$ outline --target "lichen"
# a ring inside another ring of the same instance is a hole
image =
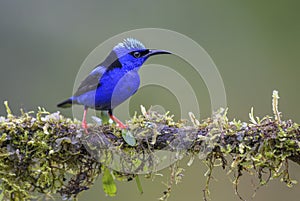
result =
[[[51,114],[44,109],[40,108],[34,117],[33,112],[25,113],[23,112],[21,116],[13,116],[6,102],[7,117],[0,122],[0,165],[1,187],[3,200],[29,200],[39,197],[39,194],[55,194],[60,193],[62,197],[69,198],[88,188],[98,176],[101,171],[101,164],[94,160],[88,153],[80,141],[82,133],[78,122],[61,116],[59,112]]]
[[[0,117],[0,184],[2,200],[30,200],[59,195],[64,199],[76,199],[79,193],[89,189],[100,175],[102,175],[102,184],[105,195],[115,196],[117,191],[114,179],[125,182],[135,179],[139,192],[143,191],[138,175],[143,174],[146,178],[150,178],[163,168],[162,161],[167,156],[174,161],[167,166],[170,170],[170,178],[166,184],[167,189],[163,193],[161,200],[167,199],[171,193],[172,185],[179,183],[182,179],[184,170],[179,161],[184,157],[189,157],[189,167],[197,157],[207,165],[208,169],[206,174],[207,180],[204,190],[204,200],[209,197],[209,184],[215,167],[220,166],[233,176],[236,191],[238,195],[242,199],[238,192],[238,184],[241,176],[246,172],[253,172],[259,180],[259,186],[265,185],[269,180],[278,178],[291,187],[296,183],[289,175],[288,162],[292,160],[300,165],[300,128],[298,124],[290,120],[281,120],[278,108],[278,95],[275,108],[273,107],[275,118],[268,116],[261,118],[255,117],[252,109],[249,123],[236,120],[229,121],[227,117],[227,110],[221,109],[212,115],[212,117],[201,121],[197,120],[194,115],[190,114],[193,125],[189,125],[184,121],[174,122],[172,115],[159,113],[141,108],[142,114],[133,116],[127,123],[128,129],[122,130],[113,124],[89,124],[88,134],[82,129],[79,121],[64,117],[59,112],[51,113],[40,107],[37,112],[21,112],[20,116],[14,115],[5,101],[7,117]]]

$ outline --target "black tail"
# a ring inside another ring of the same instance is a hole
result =
[[[64,101],[58,104],[57,103],[57,107],[66,108],[71,107],[71,106],[73,102],[71,99],[68,99]]]

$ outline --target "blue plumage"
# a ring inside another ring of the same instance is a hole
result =
[[[131,38],[127,38],[123,42],[116,45],[104,61],[93,69],[93,70],[81,83],[78,89],[73,96],[58,105],[58,107],[69,107],[73,104],[83,105],[85,107],[82,127],[87,128],[85,119],[87,110],[87,108],[93,108],[97,110],[107,110],[113,120],[117,122],[121,127],[125,127],[121,122],[112,115],[112,110],[117,106],[133,95],[138,89],[140,82],[138,71],[145,61],[151,56],[159,54],[170,54],[169,51],[148,49],[138,40]]]

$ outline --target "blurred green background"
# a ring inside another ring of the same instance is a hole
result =
[[[256,115],[261,116],[271,113],[271,97],[273,88],[279,90],[281,111],[284,119],[290,118],[300,123],[298,82],[300,70],[300,21],[300,2],[291,0],[281,1],[178,1],[172,0],[156,1],[104,1],[54,0],[50,1],[30,0],[25,1],[4,0],[0,2],[0,103],[7,99],[15,113],[22,107],[27,111],[34,110],[40,105],[51,111],[57,111],[56,103],[71,95],[75,77],[83,61],[90,52],[103,41],[119,33],[139,28],[155,27],[173,30],[189,36],[204,48],[210,55],[216,64],[225,84],[230,117],[247,121],[250,108],[254,106]],[[100,181],[90,190],[82,194],[79,200],[156,200],[165,188],[162,182],[167,180],[168,176],[164,170],[165,176],[161,179],[158,175],[154,181],[142,179],[144,194],[140,195],[134,182],[124,183],[118,182],[118,195],[113,198],[106,197],[101,188]],[[202,191],[205,179],[203,175],[206,169],[202,163],[196,160],[192,166],[186,169],[182,184],[174,186],[170,201],[190,200],[202,200]],[[131,102],[133,110],[137,110],[140,104],[149,105],[162,102],[165,106],[176,114],[178,105],[176,101],[167,101],[175,98],[162,89],[147,87],[137,93]],[[271,181],[267,187],[262,187],[253,200],[300,200],[299,184],[290,189],[279,181]],[[233,187],[225,171],[217,168],[214,174],[216,180],[211,183],[211,197],[213,201],[240,200],[234,194]],[[174,58],[170,63],[194,85],[199,82],[198,95],[202,117],[209,116],[210,110],[208,93],[200,77],[196,81],[190,68],[181,68],[181,63]],[[249,200],[253,192],[253,184],[258,181],[247,176],[241,181],[240,190],[245,199]],[[290,170],[292,177],[300,181],[299,167],[291,163]],[[71,110],[62,110],[63,115],[71,116]],[[147,98],[156,91],[156,100]],[[0,106],[0,114],[5,115],[4,107]],[[165,60],[160,56],[156,61]]]

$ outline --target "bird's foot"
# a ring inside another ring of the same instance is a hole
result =
[[[123,129],[127,129],[127,126],[123,124],[120,120],[113,115],[110,115],[110,118],[116,123],[119,128]]]
[[[88,129],[87,122],[86,121],[82,121],[82,127],[84,130],[87,135],[88,133]]]
[[[88,129],[86,128],[88,128],[86,120],[86,117],[88,108],[85,106],[84,110],[82,123],[82,127],[84,130],[87,135],[88,133]]]
[[[117,123],[120,128],[123,129],[127,129],[128,127],[120,121],[120,122]]]

